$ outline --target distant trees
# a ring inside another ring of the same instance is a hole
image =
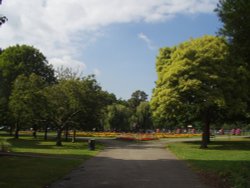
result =
[[[129,106],[133,109],[136,110],[137,106],[139,106],[141,102],[143,102],[147,101],[147,98],[148,96],[144,91],[138,90],[134,92],[133,92],[130,99],[128,101]]]
[[[131,115],[131,111],[127,106],[120,104],[115,104],[109,105],[106,110],[105,121],[105,123],[104,128],[107,130],[114,130],[119,131],[124,130],[122,131],[128,130],[126,131],[130,130],[130,124],[129,119]]]
[[[137,122],[137,125],[139,128],[144,130],[151,129],[153,128],[152,115],[151,107],[150,106],[148,101],[144,101],[142,102],[138,105],[136,109],[135,118]]]
[[[0,55],[0,82],[1,86],[0,95],[0,108],[1,114],[0,121],[1,125],[8,125],[11,129],[15,130],[15,138],[18,138],[18,134],[19,130],[32,128],[35,137],[37,128],[47,131],[48,125],[53,129],[57,129],[57,140],[56,145],[61,146],[61,141],[62,131],[70,129],[78,129],[91,130],[94,128],[103,129],[103,125],[102,121],[104,108],[108,105],[112,104],[117,99],[114,95],[102,90],[93,75],[84,77],[80,77],[67,68],[57,73],[57,79],[54,75],[54,71],[51,65],[49,65],[44,55],[33,47],[25,45],[18,45],[5,49]]]
[[[39,128],[45,131],[45,140],[47,137],[47,131],[48,127],[57,131],[57,136],[56,145],[62,145],[62,132],[65,131],[67,137],[68,130],[101,130],[105,129],[114,130],[131,130],[132,124],[138,125],[137,128],[149,128],[149,120],[146,116],[151,113],[148,105],[146,93],[139,90],[134,92],[128,101],[117,99],[115,95],[102,90],[101,86],[97,82],[93,75],[82,77],[68,68],[62,68],[56,71],[56,75],[43,54],[33,47],[25,45],[16,45],[3,50],[0,56],[0,82],[1,86],[0,95],[0,108],[1,114],[0,121],[1,125],[6,125],[10,127],[10,132],[15,129],[15,138],[19,138],[19,130],[28,129],[32,128],[34,137],[36,137],[36,132]]]
[[[147,100],[147,95],[144,91],[138,90],[131,94],[131,98],[126,101],[116,100],[113,104],[108,106],[105,111],[105,115],[104,128],[107,130],[116,130],[137,131],[154,128],[151,119],[151,112],[149,104]]]

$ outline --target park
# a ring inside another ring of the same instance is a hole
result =
[[[250,162],[249,156],[250,132],[245,132],[244,136],[236,135],[217,135],[212,139],[212,143],[208,149],[204,150],[199,149],[199,146],[201,137],[197,135],[172,134],[168,134],[169,138],[163,138],[145,141],[120,139],[121,134],[107,133],[92,133],[88,132],[88,137],[78,137],[74,144],[71,140],[63,142],[63,146],[55,146],[55,132],[48,133],[49,139],[45,142],[42,135],[39,131],[37,138],[33,139],[32,132],[21,132],[19,140],[14,139],[5,132],[1,131],[0,140],[2,149],[0,165],[2,172],[0,176],[1,187],[11,188],[12,187],[50,187],[54,188],[59,187],[125,187],[129,185],[133,187],[163,187],[166,185],[173,187],[228,187],[235,184],[239,187],[247,187],[249,182]],[[96,142],[95,150],[90,150],[88,144],[88,140],[94,138]],[[129,134],[123,133],[123,138]],[[185,163],[181,162],[183,159]]]
[[[0,188],[89,188],[104,187],[115,188],[136,187],[147,188],[152,187],[161,188],[165,187],[176,188],[250,188],[250,46],[250,0],[189,1],[145,1],[141,7],[141,1],[127,2],[106,0],[111,4],[106,4],[101,1],[67,2],[63,0],[61,4],[54,0],[34,2],[28,1],[14,2],[0,1],[0,38],[3,43],[0,47]],[[165,35],[170,39],[164,43],[158,35],[171,30],[170,25],[175,33]],[[215,16],[219,24],[210,33],[208,23],[215,22]],[[194,28],[186,25],[197,23]],[[154,42],[149,36],[156,36]],[[181,38],[187,33],[188,37]]]

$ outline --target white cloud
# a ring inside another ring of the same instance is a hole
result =
[[[143,33],[139,33],[138,36],[138,38],[144,41],[149,49],[152,50],[154,50],[158,48],[152,44],[154,43],[147,37],[149,36],[147,36]]]
[[[86,65],[84,63],[73,59],[69,56],[64,56],[61,58],[57,58],[57,57],[49,59],[49,63],[50,62],[52,63],[55,70],[59,69],[63,67],[64,68],[70,68],[73,72],[81,74],[86,70]]]
[[[40,49],[49,60],[60,60],[62,64],[68,65],[65,60],[65,57],[68,57],[72,64],[79,65],[78,56],[86,45],[93,42],[101,36],[101,28],[108,25],[116,23],[143,22],[161,22],[173,18],[177,14],[186,14],[205,13],[212,12],[218,0],[131,0],[45,0],[5,0],[0,7],[0,12],[8,17],[9,21],[0,28],[0,39],[2,48],[17,44],[27,44],[32,45]],[[151,41],[144,35],[140,35],[143,40],[147,43]],[[55,61],[52,61],[56,66]]]
[[[93,72],[96,76],[100,76],[101,72],[99,69],[95,68],[93,71]]]

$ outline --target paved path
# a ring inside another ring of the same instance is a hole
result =
[[[183,161],[177,160],[175,156],[165,149],[163,142],[142,142],[144,143],[127,142],[112,140],[102,140],[107,146],[105,150],[101,152],[95,157],[85,162],[80,168],[73,171],[61,180],[51,185],[50,188],[209,188],[202,184],[199,179],[186,165]]]

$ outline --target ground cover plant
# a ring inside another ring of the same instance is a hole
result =
[[[81,164],[87,159],[97,154],[97,152],[103,147],[97,143],[96,151],[90,151],[88,148],[88,143],[85,141],[79,141],[75,143],[67,142],[63,142],[63,146],[59,147],[55,146],[55,142],[52,138],[52,140],[45,141],[41,139],[42,137],[35,139],[29,136],[21,136],[20,139],[13,139],[12,137],[0,135],[0,139],[1,147],[4,146],[9,151],[8,154],[14,154],[10,155],[0,154],[0,161],[1,159],[0,167],[1,171],[0,176],[0,187],[11,188],[13,187],[18,188],[24,188],[28,187],[33,188],[39,188],[44,187],[54,181],[62,177]]]
[[[190,166],[200,173],[208,183],[212,184],[213,187],[226,187],[243,188],[250,187],[250,157],[250,138],[238,138],[233,137],[226,139],[213,141],[209,146],[209,148],[204,150],[199,149],[200,143],[197,141],[178,143],[172,143],[167,146],[178,158],[186,160]]]

